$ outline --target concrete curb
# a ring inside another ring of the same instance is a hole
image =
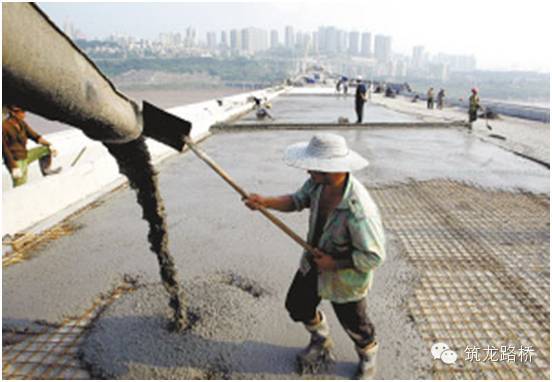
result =
[[[460,127],[468,127],[469,125],[463,121],[453,121],[449,122],[382,122],[357,124],[351,123],[345,124],[321,122],[322,123],[268,123],[264,124],[260,123],[234,124],[220,124],[212,126],[212,130],[219,131],[254,130],[325,130],[329,129],[333,130],[337,129],[348,130],[360,130],[380,128],[437,128]]]

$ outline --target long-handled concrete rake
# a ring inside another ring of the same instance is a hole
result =
[[[237,192],[244,198],[247,198],[249,194],[242,188],[213,160],[195,144],[189,136],[192,126],[189,122],[171,114],[144,101],[144,125],[164,131],[163,136],[169,136],[166,131],[171,130],[181,135],[181,144],[176,146],[174,140],[171,141],[171,147],[181,150],[186,146],[220,176]],[[262,206],[258,206],[258,210],[275,225],[308,252],[314,255],[314,248],[305,241],[278,218]]]
[[[486,125],[487,129],[492,130],[493,130],[491,126],[488,121],[488,116],[486,113],[485,117]]]
[[[487,129],[492,130],[493,130],[491,126],[488,121],[488,111],[486,108],[484,109],[485,121]]]

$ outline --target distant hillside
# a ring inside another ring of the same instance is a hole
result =
[[[208,57],[187,57],[185,58],[141,58],[119,59],[98,59],[94,60],[101,70],[109,76],[119,76],[132,71],[164,72],[180,74],[216,77],[225,83],[234,81],[270,84],[281,83],[292,73],[292,66],[289,62],[264,59],[232,58],[223,59]]]

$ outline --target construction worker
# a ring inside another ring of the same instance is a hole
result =
[[[427,108],[429,109],[433,109],[434,107],[434,92],[432,87],[431,86],[428,90],[427,95]]]
[[[363,119],[363,113],[364,105],[368,98],[367,94],[367,90],[365,85],[362,81],[362,76],[357,76],[357,83],[355,95],[355,111],[357,115],[357,124],[362,123]]]
[[[256,113],[255,113],[257,120],[263,120],[267,118],[271,120],[273,120],[272,116],[268,111],[269,108],[270,110],[272,106],[270,102],[266,101],[266,98],[264,103],[261,102],[261,99],[255,97],[255,105]]]
[[[478,89],[474,87],[474,88],[471,89],[471,95],[469,98],[469,128],[471,131],[473,123],[477,120],[477,113],[479,109],[482,109],[482,106],[480,104],[480,99],[478,93]]]
[[[382,263],[385,257],[385,238],[381,218],[377,207],[367,190],[351,173],[368,165],[367,161],[355,152],[349,149],[344,138],[336,134],[316,134],[311,140],[290,146],[286,151],[285,160],[288,165],[307,170],[310,177],[298,191],[292,194],[270,197],[251,193],[244,203],[252,210],[262,206],[284,212],[300,211],[305,208],[310,208],[308,243],[315,248],[314,253],[304,253],[298,270],[289,289],[285,304],[292,320],[303,323],[311,336],[309,344],[297,357],[300,373],[315,372],[334,360],[331,350],[333,346],[326,316],[318,307],[322,299],[330,300],[341,325],[354,343],[359,357],[359,363],[356,377],[362,379],[373,378],[376,368],[376,355],[379,346],[375,336],[375,329],[367,314],[366,296],[373,280],[374,269]]]
[[[347,77],[343,77],[343,84],[342,82],[343,90],[343,95],[347,95],[348,94],[349,80]]]
[[[441,88],[437,95],[437,108],[440,110],[442,110],[444,106],[445,90]]]
[[[341,88],[343,83],[342,77],[340,77],[336,83],[336,93],[340,93],[341,92]]]
[[[2,130],[2,153],[4,162],[12,178],[13,188],[26,184],[29,164],[38,159],[41,172],[44,176],[56,174],[62,169],[59,168],[54,170],[50,168],[52,155],[56,155],[56,152],[48,141],[37,133],[24,121],[25,115],[25,111],[17,106],[8,106],[8,117],[3,121]],[[26,147],[28,137],[41,145],[28,151]]]

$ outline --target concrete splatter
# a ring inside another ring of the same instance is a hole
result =
[[[170,325],[170,330],[181,331],[187,327],[187,316],[184,312],[184,299],[177,280],[177,269],[168,248],[168,235],[164,205],[158,189],[158,182],[157,175],[151,163],[151,157],[143,136],[133,141],[123,144],[104,144],[117,161],[120,172],[128,178],[130,186],[136,191],[138,202],[142,208],[143,213],[142,217],[149,223],[148,239],[150,243],[150,249],[157,255],[162,283],[165,289],[170,295],[169,305],[173,310],[173,319]]]

